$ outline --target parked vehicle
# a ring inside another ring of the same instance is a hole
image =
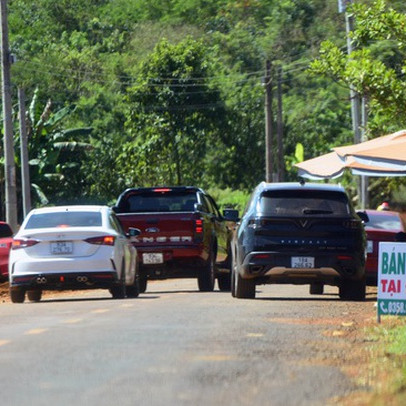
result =
[[[238,298],[255,298],[257,284],[310,284],[310,294],[323,294],[324,285],[338,286],[340,299],[361,300],[365,299],[365,249],[366,241],[363,223],[352,207],[344,189],[339,186],[323,184],[277,183],[271,184],[263,182],[254,191],[246,210],[236,231],[233,246],[232,295]],[[360,214],[364,221],[368,221],[366,214]]]
[[[365,210],[365,212],[368,216],[369,220],[366,224],[365,227],[367,238],[367,249],[366,272],[367,284],[372,286],[377,284],[378,266],[378,254],[379,242],[388,241],[386,242],[397,241],[399,233],[405,232],[405,228],[399,213],[392,211]]]
[[[140,289],[142,293],[147,287],[147,279],[184,278],[192,277],[197,278],[199,291],[212,291],[217,277],[220,290],[230,290],[231,244],[232,233],[227,225],[227,221],[236,221],[239,212],[235,210],[225,210],[222,216],[213,198],[201,189],[193,186],[132,188],[126,190],[119,196],[114,209],[125,230],[136,226],[142,233],[132,242],[140,254]]]
[[[129,234],[125,234],[114,212],[108,206],[64,206],[36,209],[32,210],[27,216],[13,240],[9,262],[10,292],[12,303],[24,303],[26,291],[30,301],[40,301],[43,290],[109,289],[113,298],[136,297],[139,293],[136,249],[131,245],[130,236],[138,236],[138,230],[130,229]]]
[[[7,281],[8,279],[8,270],[9,254],[12,242],[13,232],[11,228],[7,222],[0,221],[0,282]]]

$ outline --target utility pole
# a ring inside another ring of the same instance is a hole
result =
[[[11,80],[10,71],[11,61],[9,49],[8,34],[7,5],[7,0],[0,0],[1,34],[1,53],[2,75],[2,88],[4,132],[4,156],[5,162],[4,166],[5,184],[5,194],[6,216],[6,220],[14,231],[17,229],[17,207],[16,184],[16,179],[14,157],[14,146],[12,122],[11,86]]]
[[[268,59],[266,62],[264,83],[265,89],[265,159],[265,176],[266,182],[273,182],[273,135],[272,120],[273,116],[272,107],[272,90],[271,67],[271,63]]]
[[[283,136],[283,123],[282,100],[282,66],[279,64],[277,72],[278,72],[277,93],[278,106],[277,115],[277,136],[278,158],[278,181],[280,182],[285,180],[285,166],[284,159]]]
[[[368,191],[369,181],[369,176],[361,176],[361,183],[360,187],[361,191],[361,208],[364,209],[369,207],[369,195]],[[362,109],[361,113],[362,129],[362,141],[366,141],[366,129],[368,121],[368,100],[365,94],[362,98]]]
[[[31,209],[30,180],[28,158],[28,148],[27,141],[26,120],[25,97],[24,88],[18,88],[19,112],[20,140],[21,171],[22,192],[23,202],[23,214],[25,218],[28,213]]]

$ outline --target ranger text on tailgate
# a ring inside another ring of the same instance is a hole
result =
[[[226,210],[221,215],[214,199],[198,187],[169,187],[131,188],[124,191],[119,197],[114,209],[125,230],[135,227],[141,230],[141,234],[132,240],[138,251],[140,260],[140,291],[146,291],[147,279],[153,279],[197,277],[199,291],[213,291],[216,276],[220,290],[230,290],[231,242],[231,231],[228,227],[227,221],[237,221],[238,211],[234,210]]]

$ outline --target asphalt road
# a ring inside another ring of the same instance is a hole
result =
[[[355,319],[361,314],[372,315],[375,296],[369,295],[366,303],[338,301],[337,290],[329,287],[324,295],[309,296],[307,286],[258,286],[257,300],[239,300],[224,292],[202,293],[197,291],[197,283],[193,280],[173,280],[151,283],[146,293],[136,299],[114,300],[104,291],[71,292],[46,296],[41,302],[20,304],[2,303],[0,307],[0,404],[5,406],[48,405],[132,406],[137,405],[317,405],[336,404],[339,398],[364,389],[342,371],[354,343],[346,339],[346,332],[357,327]]]

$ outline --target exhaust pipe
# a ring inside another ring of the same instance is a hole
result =
[[[37,277],[36,280],[37,284],[45,284],[47,283],[47,279],[44,277]]]
[[[84,283],[86,283],[88,281],[88,277],[86,276],[79,276],[76,278],[77,282]]]

